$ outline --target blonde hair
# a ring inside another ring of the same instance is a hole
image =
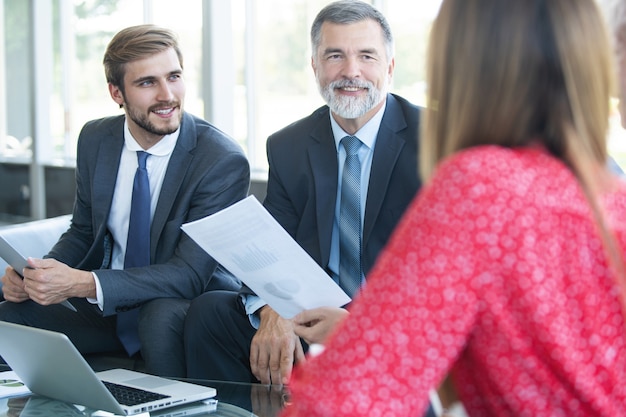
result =
[[[590,158],[599,164],[604,164],[607,157],[606,144],[613,77],[612,55],[604,22],[593,0],[444,0],[432,30],[427,68],[428,103],[422,137],[421,174],[426,179],[440,160],[461,149],[482,144],[496,144],[510,147],[527,145],[531,141],[540,141],[557,157],[565,161],[581,177],[579,162]]]
[[[592,210],[611,266],[622,289],[622,304],[626,290],[624,260],[614,237],[608,227],[597,198],[607,181],[607,137],[610,108],[610,97],[614,85],[613,56],[607,28],[595,0],[444,0],[432,30],[427,65],[428,103],[422,130],[420,153],[421,178],[427,180],[440,160],[460,150],[483,144],[517,147],[539,142],[566,164],[578,179]]]

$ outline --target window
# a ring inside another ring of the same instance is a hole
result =
[[[28,30],[30,23],[30,7],[28,2],[9,1],[4,3],[0,10],[0,16],[3,20],[0,49],[0,87],[0,98],[1,108],[6,110],[0,112],[0,154],[4,157],[20,158],[27,161],[30,156],[33,133],[30,121],[32,97],[32,66],[30,62],[32,39],[32,35]]]
[[[266,169],[265,140],[271,133],[309,114],[323,103],[319,95],[310,64],[310,26],[316,14],[330,0],[187,0],[176,8],[164,0],[43,0],[19,1],[1,0],[0,18],[4,23],[0,41],[0,90],[0,102],[5,110],[0,113],[0,162],[29,164],[43,176],[42,166],[74,166],[76,141],[81,128],[86,121],[122,112],[109,97],[102,65],[102,53],[114,33],[127,26],[149,22],[169,27],[178,33],[183,51],[187,87],[186,110],[208,120],[235,138],[247,153],[255,176],[264,177]],[[430,23],[438,8],[439,0],[411,3],[388,0],[375,0],[374,4],[387,15],[396,39],[396,69],[392,91],[422,105],[424,91],[423,66],[425,47]],[[41,199],[45,192],[45,182],[31,175],[33,194],[22,188],[22,194]],[[31,204],[32,217],[45,217],[45,212]]]
[[[19,160],[32,158],[32,139],[34,135],[31,126],[44,124],[48,127],[41,129],[38,139],[46,151],[36,158],[41,162],[73,164],[77,136],[83,124],[92,119],[117,114],[122,112],[109,96],[102,64],[103,52],[112,36],[123,27],[149,22],[169,26],[178,33],[185,55],[185,75],[188,81],[187,109],[199,115],[203,114],[203,104],[197,87],[199,83],[202,31],[202,12],[189,12],[202,10],[202,0],[186,0],[184,9],[171,7],[171,3],[163,0],[138,1],[134,0],[45,0],[36,2],[37,7],[31,10],[33,2],[4,1],[4,48],[2,74],[7,86],[3,101],[9,105],[5,106],[6,131],[0,133],[0,148],[3,158],[18,157]],[[44,68],[38,75],[32,71],[39,66]],[[33,114],[34,107],[43,114]],[[32,85],[37,85],[40,89],[33,91]],[[31,17],[36,20],[39,24],[32,24]],[[33,33],[29,32],[29,27],[35,27]]]
[[[123,27],[149,22],[169,27],[179,35],[184,57],[184,67],[187,90],[185,110],[205,118],[239,142],[249,158],[255,179],[265,179],[267,167],[265,144],[268,135],[307,115],[323,104],[311,68],[310,27],[315,15],[331,0],[187,0],[173,8],[170,0],[38,0],[22,1],[0,0],[0,124],[0,163],[30,165],[30,185],[14,184],[20,196],[31,199],[31,217],[46,217],[42,206],[45,193],[44,166],[74,167],[76,142],[81,127],[90,120],[123,112],[109,97],[102,64],[103,53],[112,36]],[[440,0],[410,2],[393,0],[371,0],[388,18],[395,38],[395,72],[391,91],[424,106],[425,86],[425,55],[430,26],[439,8]],[[626,153],[622,139],[625,134],[617,118],[613,118],[609,151],[622,166],[626,166]]]
[[[311,65],[310,27],[317,14],[330,0],[233,0],[233,30],[235,42],[235,69],[236,77],[235,110],[236,118],[235,135],[241,143],[247,143],[248,154],[254,167],[260,170],[266,170],[265,141],[270,134],[291,123],[306,116],[324,103],[318,92]],[[427,38],[431,23],[438,10],[440,0],[424,2],[402,2],[387,0],[374,2],[387,18],[395,38],[395,53],[396,65],[393,85],[391,91],[401,95],[417,104],[424,104],[424,62]]]

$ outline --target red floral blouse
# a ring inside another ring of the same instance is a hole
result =
[[[330,339],[323,353],[296,368],[290,385],[292,400],[282,416],[369,416],[422,416],[428,402],[428,392],[450,372],[461,401],[470,416],[626,416],[626,333],[620,289],[610,269],[587,201],[577,181],[565,165],[540,148],[511,149],[494,146],[483,146],[460,152],[443,162],[429,183],[410,206],[351,309],[351,316]],[[606,221],[617,237],[622,255],[626,246],[626,185],[616,179],[614,188],[600,199]]]

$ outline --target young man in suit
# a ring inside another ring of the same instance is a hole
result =
[[[30,269],[15,271],[9,268],[2,278],[5,302],[0,303],[0,319],[66,333],[82,354],[126,350],[131,357],[140,349],[150,372],[174,376],[166,367],[172,359],[161,357],[159,349],[165,343],[178,343],[178,367],[184,368],[182,345],[183,314],[189,301],[209,288],[239,289],[237,281],[210,279],[217,263],[181,231],[180,225],[217,212],[246,196],[249,185],[249,165],[240,147],[230,138],[208,123],[184,111],[185,86],[182,56],[175,34],[166,29],[151,25],[140,25],[121,30],[110,42],[104,56],[105,72],[111,97],[125,111],[123,115],[91,121],[83,127],[78,140],[76,177],[77,189],[71,225],[44,259],[29,259]],[[147,174],[143,211],[133,217],[131,206],[135,204],[134,190],[140,188],[133,184],[136,170]],[[152,300],[164,300],[175,307],[179,301],[183,307],[160,312],[159,316],[143,315],[139,323],[139,310]],[[129,230],[137,221],[146,220],[145,229],[133,238]],[[166,324],[179,328],[178,342],[173,339]],[[74,312],[58,304],[69,299],[78,311]],[[154,341],[139,340],[139,333],[152,336]],[[134,253],[137,244],[143,251],[142,256]],[[143,157],[146,169],[137,170]]]
[[[401,97],[388,93],[394,70],[393,41],[389,26],[383,15],[373,7],[361,1],[340,1],[329,5],[318,14],[311,28],[312,65],[321,94],[327,103],[309,116],[290,125],[269,137],[267,144],[269,175],[265,207],[310,256],[352,295],[347,279],[361,285],[405,209],[420,187],[417,163],[418,153],[419,109]],[[185,339],[189,377],[280,384],[287,383],[294,364],[304,359],[303,345],[295,333],[293,323],[283,318],[250,291],[237,293],[217,291],[205,294],[193,301],[186,318]],[[361,271],[347,278],[340,271],[340,210],[342,175],[346,154],[342,140],[346,136],[356,136],[361,142],[358,153],[361,166],[360,175]]]

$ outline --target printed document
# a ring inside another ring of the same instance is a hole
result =
[[[218,262],[249,287],[283,317],[289,319],[304,310],[324,306],[340,307],[350,302],[350,298],[338,285],[302,248],[267,211],[254,196],[250,196],[221,211],[182,226],[183,231]]]

